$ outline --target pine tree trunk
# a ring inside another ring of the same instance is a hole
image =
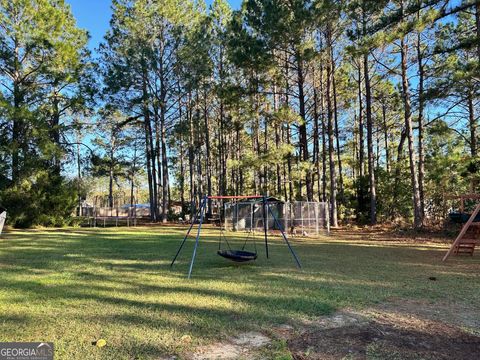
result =
[[[161,115],[161,141],[162,163],[161,161],[162,169],[162,222],[165,223],[167,222],[169,203],[169,185],[168,162],[166,138],[165,113],[163,109]]]
[[[110,209],[113,208],[114,204],[113,197],[113,176],[114,178],[113,170],[114,158],[113,151],[110,152],[110,156],[109,175],[109,190],[108,201],[108,205]]]
[[[477,127],[475,117],[475,112],[473,102],[473,94],[472,90],[469,90],[468,92],[467,99],[469,116],[469,120],[470,142],[470,152],[472,157],[476,157],[477,155],[477,136],[476,131]]]
[[[281,196],[282,192],[282,180],[281,167],[280,162],[277,161],[276,166],[276,195]],[[280,132],[278,126],[279,125],[275,125],[275,144],[277,151],[279,151],[281,143]]]
[[[359,139],[359,177],[363,177],[364,173],[364,133],[363,110],[363,103],[362,80],[362,74],[361,67],[359,64],[358,73],[358,80],[357,84],[358,88],[358,98],[359,112],[358,117]]]
[[[424,135],[423,124],[424,102],[424,80],[425,74],[424,70],[423,57],[421,46],[421,34],[419,31],[417,34],[417,55],[419,80],[418,89],[418,177],[419,185],[420,205],[420,209],[422,216],[422,220],[425,215],[425,207],[424,184],[425,171],[424,160],[424,140],[423,142]]]
[[[374,168],[379,169],[380,167],[380,157],[381,159],[380,152],[380,127],[378,126],[376,126],[376,128],[374,132],[375,134],[376,146],[375,157],[376,167]]]
[[[293,201],[293,197],[292,164],[292,155],[289,153],[287,156],[287,168],[288,190],[288,201],[291,202]],[[290,67],[289,69],[288,55],[286,52],[285,55],[285,103],[287,107],[290,106],[289,95],[290,90],[289,77]],[[291,135],[290,126],[287,122],[285,134],[287,144],[290,145],[291,143]]]
[[[195,146],[197,149],[195,161],[196,169],[196,181],[197,179],[196,188],[196,203],[199,204],[201,203],[204,193],[203,188],[203,177],[202,156],[202,152],[198,149],[200,146],[203,142],[202,135],[202,131],[194,131]],[[196,91],[195,100],[196,107],[195,110],[195,124],[201,124],[200,104],[200,100],[198,90]]]
[[[56,151],[60,150],[60,124],[59,101],[55,90],[54,95],[52,106],[52,115],[50,127],[50,134],[51,140],[55,147],[57,147]],[[55,153],[52,160],[52,173],[56,179],[53,181],[58,181],[60,177],[61,173],[61,157],[59,154]]]
[[[205,162],[207,183],[207,195],[210,196],[212,195],[212,188],[211,159],[210,138],[210,134],[209,127],[210,129],[209,121],[207,99],[207,94],[204,90],[204,123],[206,154]],[[212,214],[212,201],[209,197],[207,204],[207,218],[211,218]]]
[[[276,161],[276,194],[277,196],[281,196],[282,192],[281,169],[280,162]],[[281,143],[280,133],[278,124],[274,124],[275,140],[275,147],[278,153]],[[278,110],[278,101],[277,86],[275,83],[273,86],[273,111],[275,114]]]
[[[388,140],[388,129],[386,111],[386,107],[385,103],[382,103],[382,118],[383,122],[384,140],[385,151],[386,171],[388,173],[390,173],[390,156]]]
[[[188,149],[189,173],[190,195],[190,215],[192,219],[196,211],[196,186],[194,166],[195,166],[195,146],[194,139],[193,116],[192,99],[192,95],[193,94],[189,93],[188,100],[189,108],[187,116],[188,120],[189,130],[189,142]]]
[[[148,84],[148,80],[146,66],[144,63],[142,63],[142,87],[143,105],[143,109],[145,121],[147,142],[146,143],[149,147],[149,156],[151,173],[152,189],[152,197],[150,207],[150,216],[153,221],[158,221],[158,181],[156,163],[156,156],[155,143],[153,139],[153,131],[151,121],[149,105],[149,101]],[[144,58],[143,62],[146,61]]]
[[[325,202],[327,201],[327,149],[327,134],[325,114],[325,102],[324,79],[324,67],[322,62],[320,68],[320,96],[321,118],[322,144],[322,149],[321,153],[322,159],[322,163],[321,196],[322,201]]]
[[[357,169],[356,169],[358,162],[358,135],[355,129],[357,129],[358,125],[358,117],[356,112],[354,112],[353,117],[353,122],[352,151],[352,155],[353,163],[351,167],[352,174],[352,178],[354,182],[354,184],[358,181],[357,176],[358,178]]]
[[[155,212],[156,204],[155,198],[156,190],[155,173],[152,167],[152,156],[154,162],[154,155],[152,151],[152,144],[150,116],[149,103],[149,99],[147,91],[146,69],[143,69],[142,86],[142,92],[144,124],[145,137],[146,155],[147,174],[149,191],[150,217],[152,221],[156,221],[156,210]]]
[[[179,139],[178,145],[180,153],[179,155],[180,159],[180,168],[179,181],[180,193],[180,197],[182,216],[184,211],[185,205],[185,171],[184,158],[185,154],[184,151],[184,136],[182,132]],[[179,100],[179,119],[180,123],[183,123],[183,110],[181,98]]]
[[[282,185],[284,197],[285,201],[288,201],[287,178],[287,166],[286,161],[283,161],[282,172]],[[281,139],[282,143],[286,143],[286,130],[285,126],[281,125]]]
[[[82,211],[82,206],[81,185],[82,181],[81,164],[81,160],[80,141],[78,131],[76,131],[76,151],[77,173],[77,182],[78,180],[77,186],[78,208],[77,216],[83,216]]]
[[[256,154],[257,158],[260,158],[261,154],[260,150],[259,129],[259,117],[255,116],[254,132],[253,141],[253,148],[252,150],[254,154]],[[254,190],[254,194],[260,193],[261,192],[263,187],[262,184],[262,178],[260,172],[255,169],[254,172],[253,181],[252,186]],[[254,114],[258,114],[258,107],[255,107],[254,112]]]
[[[147,123],[150,149],[151,157],[150,156],[151,162],[152,179],[153,195],[153,206],[152,210],[154,222],[158,220],[158,177],[156,165],[156,160],[155,162],[156,156],[155,145],[153,139],[153,131],[151,126],[150,117],[148,117],[148,125]]]
[[[341,157],[340,139],[339,134],[338,118],[337,97],[336,85],[335,70],[335,64],[333,50],[333,44],[330,44],[330,58],[332,69],[332,78],[333,100],[334,118],[336,146],[338,167],[338,177],[339,181],[338,182],[340,202],[341,204],[344,200],[344,194],[343,173]]]
[[[406,134],[408,145],[412,193],[414,213],[414,228],[417,229],[421,227],[423,222],[421,211],[420,196],[415,152],[414,145],[414,139],[411,114],[410,93],[408,80],[407,67],[407,63],[408,49],[405,41],[402,37],[400,45],[401,51],[401,66],[402,88],[402,94],[404,106],[404,115]]]
[[[397,214],[396,210],[398,207],[399,185],[400,184],[401,170],[403,158],[404,158],[403,149],[407,134],[405,129],[403,129],[397,149],[397,160],[395,164],[395,170],[393,190],[392,199],[392,205],[390,209],[390,217],[392,221]]]
[[[136,167],[136,161],[137,145],[135,141],[134,149],[133,162],[131,170],[130,187],[130,193],[129,210],[128,215],[129,217],[133,217],[135,216],[134,211],[132,208],[135,201],[134,196],[135,175],[136,175],[135,171]]]
[[[158,186],[162,186],[161,178],[162,178],[161,148],[161,142],[160,138],[161,134],[161,130],[159,110],[158,106],[155,105],[155,102],[152,103],[154,122],[153,120],[154,128],[154,141],[155,165],[157,173],[157,178],[156,176]],[[160,197],[159,199],[160,194],[158,192],[157,197],[157,208],[160,203]],[[157,188],[157,191],[161,190]]]
[[[236,184],[236,195],[244,194],[243,193],[244,181],[243,170],[241,166],[240,165],[237,167],[238,171]],[[236,156],[237,161],[240,162],[241,156],[241,141],[240,134],[241,136],[240,130],[240,126],[237,127],[236,136],[237,145],[236,147],[237,151]]]
[[[309,162],[308,138],[307,137],[307,121],[305,107],[304,84],[304,77],[303,60],[300,54],[297,54],[297,78],[298,84],[299,114],[303,122],[299,126],[299,144],[301,157],[304,162]],[[309,201],[313,201],[313,191],[311,177],[311,171],[309,168],[306,173],[305,184],[306,182],[307,200]],[[301,197],[302,191],[301,187],[299,192]]]
[[[473,104],[473,97],[472,88],[468,93],[468,101],[469,117],[470,139],[470,148],[472,157],[476,157],[478,149],[477,148],[477,137],[476,130],[477,126],[475,118],[475,110]],[[480,2],[477,2],[475,8],[475,21],[477,41],[477,60],[480,65]]]
[[[264,195],[268,195],[270,194],[269,181],[269,170],[268,163],[266,162],[263,167],[263,182],[264,186],[263,189],[263,193]],[[268,123],[269,116],[265,116],[264,119],[264,137],[263,152],[265,157],[268,153],[269,146],[268,145],[269,121]]]
[[[288,202],[292,202],[294,198],[294,192],[292,174],[292,155],[289,153],[287,157],[287,163],[288,183]],[[291,131],[290,126],[288,123],[286,127],[286,132],[287,144],[290,145],[291,143]]]
[[[227,191],[227,166],[228,152],[226,149],[226,136],[224,128],[225,122],[225,110],[223,94],[221,94],[219,101],[219,140],[219,154],[221,171],[220,174],[219,185],[220,195],[226,195]],[[220,46],[219,61],[219,68],[220,88],[223,89],[224,87],[224,67],[223,50]]]
[[[149,140],[148,131],[147,121],[149,121],[148,115],[145,114],[144,117],[145,142],[146,151],[145,149],[147,173],[149,201],[150,209],[150,219],[155,222],[155,215],[153,209],[154,209],[153,188],[153,183],[151,165],[151,156]]]
[[[226,195],[227,191],[227,166],[226,166],[228,154],[225,144],[226,143],[225,138],[224,121],[225,123],[223,98],[220,99],[219,116],[219,147],[220,167],[221,167],[219,183],[220,195]]]
[[[13,81],[13,99],[14,103],[12,131],[12,141],[11,145],[12,151],[12,181],[15,185],[20,179],[20,149],[23,136],[22,133],[22,122],[20,108],[22,100],[21,99],[21,94],[19,80],[19,72],[20,68],[19,57],[19,45],[17,39],[15,39],[14,52],[14,73],[15,73]]]
[[[475,13],[475,21],[476,27],[477,45],[477,56],[479,64],[480,62],[480,2],[478,1],[476,2]]]
[[[330,180],[330,209],[331,213],[330,216],[331,224],[334,228],[338,226],[337,201],[337,193],[336,172],[335,165],[334,142],[334,118],[332,100],[332,65],[330,61],[327,61],[327,83],[326,92],[327,108],[328,146],[329,158]],[[327,46],[331,47],[331,34],[330,23],[327,30]]]
[[[377,220],[376,209],[376,194],[375,171],[373,143],[373,130],[372,109],[371,90],[368,65],[368,54],[363,54],[363,64],[365,83],[366,118],[367,122],[367,146],[368,168],[370,195],[370,224],[375,225]],[[364,23],[364,29],[366,29],[366,23]]]
[[[321,199],[321,191],[320,180],[321,176],[320,165],[320,143],[319,139],[320,133],[319,117],[318,108],[318,98],[317,89],[314,83],[313,93],[313,97],[314,127],[313,139],[314,143],[313,156],[313,161],[315,168],[315,174],[317,181],[317,190],[318,198]]]
[[[361,64],[359,62],[358,67],[358,80],[357,84],[358,90],[358,105],[359,109],[358,118],[358,133],[359,137],[358,160],[358,167],[357,190],[357,219],[360,219],[362,214],[366,211],[366,205],[364,202],[365,197],[364,194],[364,187],[363,185],[364,181],[363,177],[364,177],[364,131],[363,106],[362,76]]]

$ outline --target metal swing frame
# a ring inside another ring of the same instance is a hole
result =
[[[190,280],[198,247],[202,225],[204,221],[208,200],[212,199],[255,199],[262,200],[263,214],[263,226],[265,250],[267,259],[269,258],[268,239],[268,234],[267,213],[271,214],[275,224],[280,231],[283,239],[292,255],[298,268],[302,268],[301,264],[287,237],[283,228],[275,215],[271,209],[266,196],[262,195],[236,196],[209,196],[205,195],[202,199],[199,210],[196,213],[192,220],[188,230],[183,239],[170,265],[172,268],[177,259],[186,242],[186,241],[196,222],[199,220],[197,232],[195,240],[194,250],[193,251],[188,273],[188,277]]]

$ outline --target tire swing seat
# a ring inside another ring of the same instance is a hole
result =
[[[237,262],[243,262],[252,261],[257,259],[257,254],[253,252],[242,250],[229,250],[223,249],[225,250],[219,250],[218,249],[217,254],[227,259]]]

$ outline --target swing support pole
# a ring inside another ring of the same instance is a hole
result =
[[[267,220],[267,201],[265,196],[264,195],[262,199],[263,211],[264,238],[266,254],[267,260],[269,257],[268,244],[267,225],[268,227]]]
[[[199,211],[195,213],[195,215],[185,236],[184,237],[182,242],[174,258],[171,263],[170,267],[174,267],[173,266],[183,247],[191,231],[199,216],[199,215],[203,208],[204,200],[202,200]]]
[[[194,249],[189,269],[188,278],[189,279],[191,278],[191,274],[192,272],[195,259],[198,246],[199,242],[200,234],[203,221],[205,212],[206,210],[207,196],[205,196],[203,200],[202,205],[200,211],[200,219],[198,228],[196,238]]]
[[[298,268],[302,268],[302,267],[298,258],[296,254],[290,244],[286,236],[283,228],[279,222],[268,204],[266,205],[269,211],[273,218],[275,223],[280,230],[283,238],[287,245],[292,255],[293,256],[298,267]]]

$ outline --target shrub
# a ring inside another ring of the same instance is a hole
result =
[[[8,210],[8,222],[18,228],[25,228],[38,225],[47,226],[55,226],[59,227],[69,225],[71,221],[71,217],[76,205],[76,190],[71,181],[66,180],[62,177],[57,175],[53,175],[47,171],[41,171],[15,185],[14,185],[3,190],[0,196],[0,202]]]

